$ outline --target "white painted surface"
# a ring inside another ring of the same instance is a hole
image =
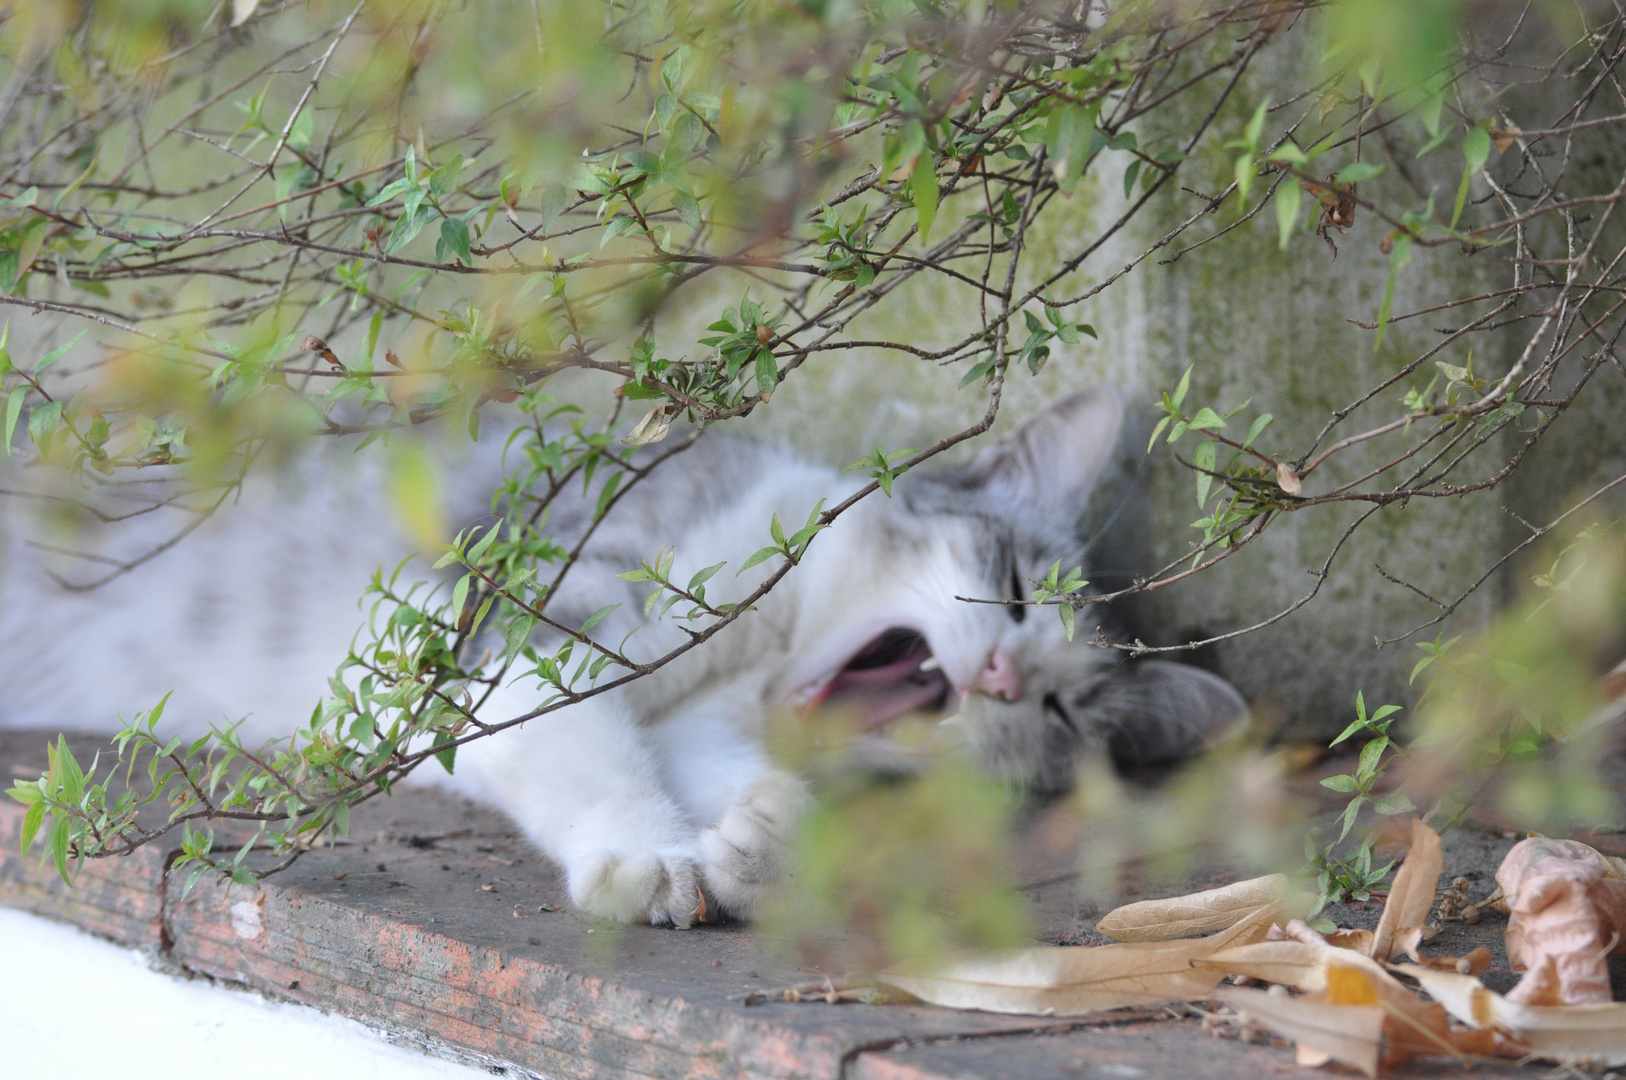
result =
[[[390,1043],[361,1024],[300,1005],[270,1001],[257,995],[153,971],[141,951],[120,947],[73,928],[0,907],[0,1077],[64,1080],[137,1080],[219,1076],[242,1080],[467,1080],[491,1077],[490,1071],[431,1057]]]

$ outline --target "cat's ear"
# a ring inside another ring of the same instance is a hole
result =
[[[1123,666],[1075,707],[1075,722],[1108,731],[1110,752],[1120,766],[1134,767],[1166,764],[1201,753],[1241,730],[1248,723],[1248,707],[1232,684],[1215,674],[1193,666],[1161,660],[1144,660]]]
[[[1003,516],[1049,531],[1070,531],[1082,516],[1088,496],[1113,456],[1123,421],[1123,404],[1118,392],[1109,386],[1096,386],[1073,394],[1047,407],[978,455],[958,478],[966,486],[980,488],[986,501]]]

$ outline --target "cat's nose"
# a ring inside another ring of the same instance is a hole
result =
[[[985,666],[969,690],[973,692],[982,692],[1009,702],[1019,701],[1023,695],[1023,685],[1018,667],[1014,659],[1007,653],[996,651],[989,658]]]

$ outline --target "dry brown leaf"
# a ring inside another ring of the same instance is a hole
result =
[[[1443,854],[1438,834],[1419,818],[1412,821],[1412,845],[1396,875],[1376,930],[1369,955],[1379,962],[1388,961],[1393,954],[1397,932],[1403,928],[1421,926],[1434,903],[1439,877],[1443,869]]]
[[[1368,956],[1375,936],[1371,930],[1337,928],[1324,935],[1326,942],[1333,947],[1357,952]]]
[[[1281,912],[1272,906],[1254,912],[1236,925],[1212,937],[1166,942],[1123,943],[1096,947],[1046,947],[968,954],[925,968],[896,968],[878,975],[879,981],[937,1006],[1005,1013],[1071,1015],[1165,1001],[1207,998],[1223,975],[1218,969],[1193,965],[1220,950],[1259,939]]]
[[[1573,1005],[1606,1003],[1613,1000],[1605,956],[1626,951],[1626,880],[1618,866],[1585,843],[1534,836],[1512,847],[1498,871],[1497,880],[1506,897],[1510,914],[1505,936],[1509,961],[1514,970],[1528,972],[1507,996],[1512,1003]]]
[[[1422,956],[1411,950],[1407,950],[1408,955],[1413,962],[1429,969],[1450,972],[1477,977],[1487,970],[1493,957],[1491,951],[1484,947],[1478,947],[1462,957],[1445,956],[1441,957]]]
[[[1411,992],[1374,961],[1360,954],[1323,943],[1288,940],[1260,942],[1221,950],[1199,962],[1226,972],[1315,992],[1326,992],[1334,1003],[1368,1003],[1382,997],[1411,998]],[[1351,991],[1356,985],[1364,989]]]
[[[660,404],[652,407],[621,441],[627,446],[639,446],[657,443],[665,439],[669,433],[673,417],[667,416],[665,404]]]
[[[1370,1077],[1376,1077],[1386,1014],[1379,1005],[1340,1005],[1305,997],[1275,996],[1262,991],[1226,987],[1212,995],[1238,1010],[1245,1017],[1330,1058],[1355,1068]]]
[[[1296,918],[1274,928],[1267,936],[1267,940],[1294,940],[1313,945],[1325,945],[1359,952],[1364,955],[1369,951],[1373,935],[1370,930],[1335,928],[1325,935],[1311,927],[1301,919]]]
[[[1534,1006],[1516,1002],[1485,988],[1475,977],[1405,965],[1397,970],[1412,977],[1457,1019],[1479,1028],[1493,1028],[1509,1042],[1498,1049],[1515,1057],[1527,1053],[1559,1061],[1584,1061],[1607,1066],[1626,1065],[1626,1003],[1550,1006]]]
[[[1496,1049],[1495,1033],[1487,1029],[1453,1030],[1447,1021],[1448,1011],[1440,1004],[1423,1002],[1414,998],[1410,1003],[1404,1005],[1390,1000],[1379,1002],[1385,1011],[1383,1065],[1394,1065],[1417,1057],[1447,1054],[1459,1057],[1469,1054],[1487,1056],[1494,1054]]]
[[[1197,893],[1163,899],[1143,901],[1119,907],[1105,915],[1096,925],[1097,932],[1124,942],[1163,941],[1207,933],[1231,927],[1265,906],[1282,904],[1289,882],[1284,874],[1273,874]]]
[[[1391,1066],[1420,1056],[1488,1054],[1495,1050],[1495,1034],[1488,1030],[1452,1031],[1444,1006],[1423,1001],[1368,958],[1324,946],[1333,956],[1322,961],[1325,983],[1321,992],[1295,999],[1273,1018],[1268,1014],[1270,998],[1263,1009],[1255,1000],[1247,1015],[1285,1036],[1299,1040],[1298,1063],[1314,1066],[1333,1058],[1372,1074],[1378,1062]],[[1274,942],[1265,944],[1314,948],[1301,942]],[[1372,1019],[1374,1010],[1378,1019],[1374,1033]],[[1219,995],[1229,1001],[1231,990]]]
[[[1302,484],[1301,477],[1284,461],[1277,464],[1277,482],[1280,489],[1287,494],[1296,495],[1300,494],[1302,490]]]

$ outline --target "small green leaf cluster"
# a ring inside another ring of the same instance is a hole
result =
[[[1340,827],[1336,838],[1318,847],[1314,831],[1305,833],[1305,853],[1310,869],[1316,874],[1319,894],[1315,910],[1319,912],[1325,905],[1349,898],[1364,901],[1370,897],[1370,890],[1382,882],[1395,863],[1376,866],[1372,857],[1378,830],[1365,831],[1353,855],[1341,856],[1335,853],[1352,831],[1361,810],[1369,804],[1381,817],[1413,812],[1417,809],[1403,790],[1396,790],[1379,796],[1374,791],[1398,750],[1388,732],[1401,708],[1395,705],[1383,705],[1368,715],[1362,693],[1357,693],[1356,719],[1328,745],[1332,747],[1360,734],[1370,736],[1361,748],[1355,773],[1324,778],[1319,783],[1330,790],[1353,795],[1340,815]]]
[[[770,534],[773,543],[757,550],[743,562],[736,576],[756,566],[777,555],[783,555],[791,566],[797,564],[816,535],[830,524],[824,519],[824,500],[820,499],[810,512],[804,525],[789,536],[785,535],[777,514],[772,515]]]
[[[1090,583],[1083,578],[1082,566],[1076,566],[1062,573],[1059,558],[1049,570],[1045,578],[1035,583],[1035,587],[1030,594],[1030,599],[1037,605],[1055,604],[1068,641],[1074,638],[1077,605],[1073,598],[1079,595]]]
[[[705,615],[722,616],[736,605],[724,603],[713,606],[706,599],[705,584],[727,564],[726,560],[698,570],[690,578],[686,586],[679,586],[673,583],[670,576],[676,556],[675,550],[668,547],[662,549],[654,560],[643,562],[638,568],[618,574],[619,579],[636,583],[648,582],[655,585],[645,599],[644,611],[645,617],[663,618],[678,603],[688,601],[692,606],[678,617],[693,622]],[[655,610],[663,595],[667,595],[665,601]]]
[[[1045,364],[1050,354],[1049,342],[1054,338],[1069,344],[1079,344],[1081,334],[1098,340],[1097,331],[1090,324],[1065,320],[1058,307],[1051,304],[1048,299],[1042,308],[1043,320],[1027,309],[1022,312],[1028,333],[1017,356],[1017,361],[1026,365],[1031,373],[1036,375]]]
[[[713,374],[712,392],[725,407],[736,403],[744,388],[732,386],[744,371],[754,379],[755,393],[766,401],[778,385],[779,373],[771,345],[785,320],[770,318],[762,306],[750,300],[747,293],[736,308],[725,309],[720,318],[706,328],[715,335],[700,339],[700,343],[716,350],[722,364]]]
[[[461,214],[452,214],[442,201],[457,191],[464,167],[464,157],[458,152],[438,167],[420,168],[415,146],[408,145],[402,176],[384,185],[364,205],[375,207],[401,199],[400,213],[382,246],[385,255],[394,254],[415,239],[425,226],[438,218],[441,222],[434,260],[443,264],[449,255],[456,255],[465,266],[473,266],[471,222],[489,207],[477,203]]]
[[[861,206],[852,221],[844,220],[836,207],[825,207],[817,241],[823,249],[823,275],[832,280],[853,282],[856,288],[864,288],[874,280],[877,272],[876,264],[871,259],[875,230],[866,226],[866,217],[869,207]]]
[[[848,465],[844,471],[865,470],[867,475],[875,482],[886,497],[890,498],[892,494],[892,487],[897,477],[908,471],[911,466],[907,463],[894,468],[894,462],[902,458],[915,454],[915,450],[906,448],[888,451],[885,447],[877,446],[872,453]]]
[[[1274,420],[1272,413],[1259,413],[1240,442],[1225,435],[1228,425],[1251,406],[1251,399],[1222,413],[1206,405],[1188,413],[1186,403],[1193,366],[1188,366],[1174,390],[1163,394],[1158,405],[1163,414],[1154,427],[1148,446],[1148,453],[1167,431],[1166,443],[1172,445],[1191,433],[1209,436],[1197,444],[1188,467],[1194,472],[1198,507],[1207,509],[1212,494],[1220,494],[1209,515],[1191,524],[1204,531],[1203,541],[1195,556],[1194,565],[1210,550],[1231,547],[1244,525],[1270,512],[1291,507],[1290,498],[1281,490],[1274,462],[1254,448],[1255,442]],[[1223,467],[1217,461],[1221,445],[1232,451]]]

